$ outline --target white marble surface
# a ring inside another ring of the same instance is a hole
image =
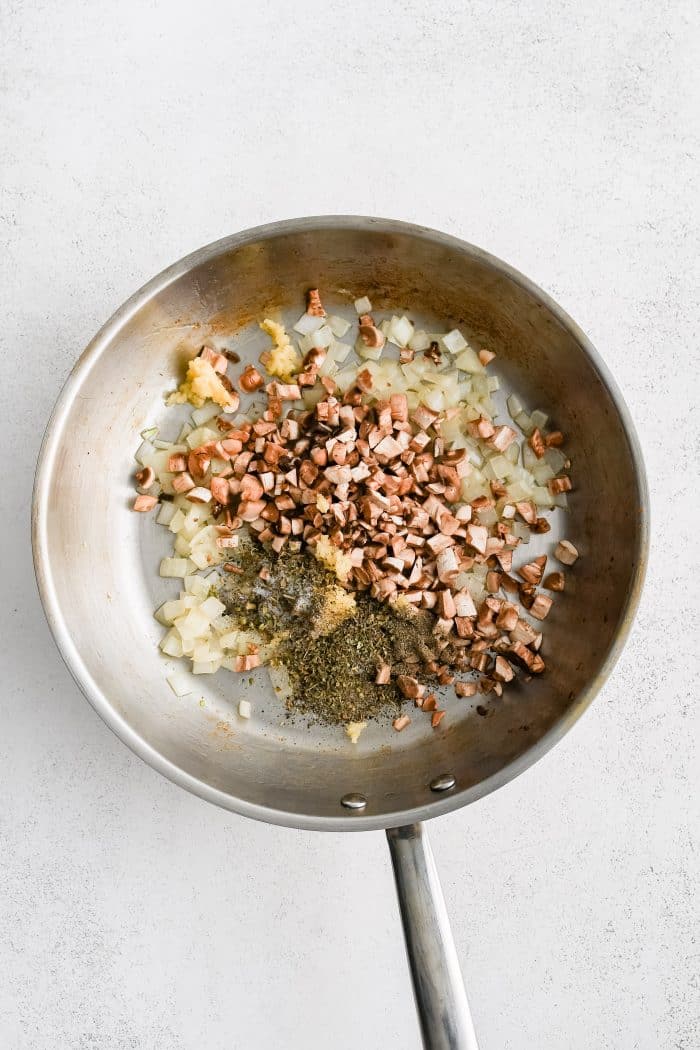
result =
[[[689,0],[427,3],[274,3],[3,0],[0,4],[0,161],[3,185],[0,221],[3,507],[0,871],[0,1045],[9,1050],[279,1050],[417,1047],[419,1043],[383,836],[320,836],[256,825],[206,806],[158,777],[113,738],[75,688],[53,647],[35,594],[28,536],[31,477],[43,427],[57,392],[83,345],[118,304],[150,276],[190,249],[240,228],[302,213],[358,212],[405,218],[454,232],[509,260],[549,290],[588,331],[620,383],[640,429],[655,510],[651,571],[636,628],[614,675],[586,717],[551,755],[500,793],[430,827],[483,1050],[692,1050],[699,1045],[697,916],[698,838],[698,612],[689,581],[697,580],[698,338],[698,7]]]

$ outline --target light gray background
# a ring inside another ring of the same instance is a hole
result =
[[[0,0],[0,151],[3,191],[0,219],[0,416],[2,431],[2,669],[0,765],[0,1044],[8,1050],[180,1050],[414,1048],[419,1042],[383,836],[309,835],[250,823],[206,806],[158,777],[114,739],[78,693],[53,647],[35,594],[28,537],[31,479],[41,433],[59,388],[84,344],[124,298],[165,265],[201,244],[257,223],[309,213],[355,212],[405,218],[453,232],[509,260],[555,296],[589,333],[620,383],[638,425],[649,471],[655,519],[651,566],[637,625],[614,675],[589,713],[553,754],[495,796],[430,826],[483,1050],[691,1050],[698,1047],[697,838],[698,577],[698,188],[699,18],[695,2],[525,2],[279,3]]]

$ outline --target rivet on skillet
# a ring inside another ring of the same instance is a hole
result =
[[[352,810],[361,810],[365,808],[367,804],[367,800],[365,796],[356,792],[350,792],[341,798],[341,804],[346,808]]]
[[[453,788],[456,783],[456,779],[453,774],[443,773],[430,782],[430,789],[434,792],[444,792]]]

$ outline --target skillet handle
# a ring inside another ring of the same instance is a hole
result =
[[[427,835],[420,823],[387,830],[411,976],[425,1050],[478,1050],[477,1043],[443,896]]]

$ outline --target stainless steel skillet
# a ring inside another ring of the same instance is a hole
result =
[[[92,341],[66,383],[49,424],[38,463],[33,506],[33,544],[37,579],[50,627],[70,671],[98,713],[127,745],[175,783],[230,810],[265,821],[321,831],[387,829],[425,1047],[435,1050],[475,1048],[476,1043],[436,874],[420,822],[478,799],[512,779],[544,754],[576,721],[606,679],[622,647],[639,599],[648,545],[648,507],[643,465],[631,421],[617,388],[584,334],[550,298],[508,265],[453,237],[399,222],[360,217],[321,217],[271,224],[221,240],[174,264],[125,303]],[[205,341],[220,341],[251,361],[264,346],[256,321],[273,310],[288,320],[298,315],[305,290],[318,284],[333,312],[347,311],[354,298],[368,293],[376,311],[406,312],[429,330],[438,321],[460,326],[498,354],[499,372],[526,404],[543,409],[567,435],[576,484],[569,510],[539,542],[548,551],[562,528],[583,553],[547,622],[548,672],[487,705],[485,718],[467,701],[452,701],[443,731],[416,720],[402,735],[372,725],[354,747],[338,732],[288,724],[264,674],[244,685],[225,672],[198,680],[196,694],[176,700],[165,681],[166,666],[156,647],[160,632],[151,612],[175,588],[156,574],[169,539],[152,521],[128,512],[132,458],[140,430],[155,421],[169,431],[163,397],[186,356]],[[242,724],[235,713],[241,694],[254,701],[254,719]]]

